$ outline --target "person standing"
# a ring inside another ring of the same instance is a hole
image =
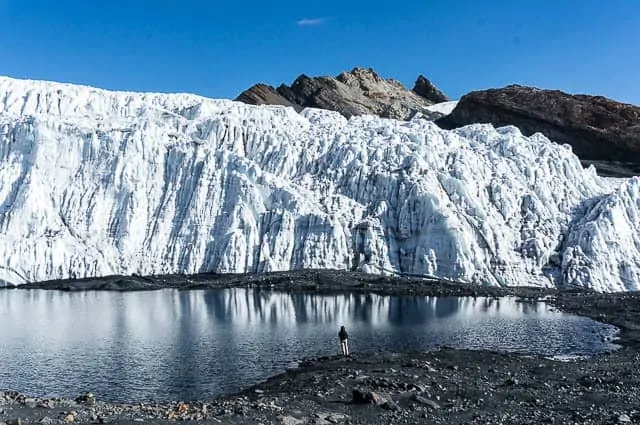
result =
[[[340,330],[338,334],[342,353],[345,357],[349,355],[348,342],[348,334],[345,328],[345,326],[341,326]]]

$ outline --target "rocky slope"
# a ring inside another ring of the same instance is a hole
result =
[[[279,93],[276,89],[271,86],[263,84],[257,84],[240,94],[235,100],[248,104],[257,105],[279,105],[292,107],[298,112],[303,109],[300,105],[293,103]]]
[[[621,103],[600,96],[572,95],[556,90],[544,90],[516,85],[512,85],[504,88],[472,92],[463,96],[452,113],[437,120],[437,124],[443,128],[451,129],[474,123],[490,123],[496,126],[515,125],[526,135],[531,135],[539,131],[556,143],[570,144],[579,158],[587,163],[594,163],[598,169],[604,173],[615,175],[626,174],[637,175],[640,170],[640,107]]]
[[[255,85],[238,96],[235,100],[250,104],[259,105],[263,104],[292,106],[299,110],[306,107],[318,108],[336,111],[348,118],[355,115],[373,114],[385,118],[408,120],[418,112],[432,119],[442,116],[425,108],[431,105],[448,101],[447,97],[425,77],[420,75],[413,90],[409,90],[396,80],[382,78],[374,70],[357,67],[349,72],[344,72],[335,77],[309,77],[301,74],[290,86],[282,85],[277,88],[262,84]]]

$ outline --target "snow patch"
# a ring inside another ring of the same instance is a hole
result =
[[[428,106],[424,108],[431,112],[436,112],[441,114],[444,116],[451,114],[457,105],[459,101],[446,101],[448,102],[443,102]]]

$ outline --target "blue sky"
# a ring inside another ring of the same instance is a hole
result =
[[[640,0],[581,1],[573,0],[495,0],[409,0],[394,2],[326,0],[320,2],[264,1],[152,1],[134,0],[86,1],[0,0],[0,75],[86,84],[112,89],[171,92],[191,92],[212,97],[232,98],[257,81],[276,85],[293,80],[299,73],[333,75],[358,65],[376,69],[384,77],[394,77],[410,87],[421,72],[454,99],[472,90],[518,83],[575,92],[598,94],[640,105]]]

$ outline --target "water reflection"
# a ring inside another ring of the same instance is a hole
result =
[[[233,289],[221,291],[167,291],[124,293],[95,292],[75,293],[12,290],[0,292],[0,386],[42,395],[72,396],[84,391],[92,391],[107,400],[200,399],[235,390],[264,379],[304,356],[338,353],[336,330],[344,324],[350,332],[352,351],[427,349],[442,345],[462,347],[528,351],[552,355],[574,355],[591,354],[611,347],[601,342],[602,334],[610,334],[612,328],[580,317],[561,314],[542,304],[517,303],[514,299],[406,297],[386,297],[375,295],[307,295],[245,289]]]

